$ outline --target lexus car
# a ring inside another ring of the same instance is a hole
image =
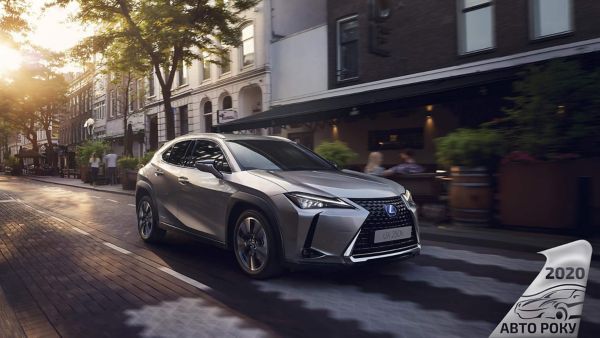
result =
[[[393,181],[353,171],[343,170],[303,146],[284,138],[248,135],[210,134],[195,134],[177,138],[163,145],[148,164],[139,170],[136,191],[136,205],[139,235],[146,242],[160,241],[168,230],[182,231],[224,248],[232,250],[241,269],[254,278],[266,278],[279,274],[284,267],[297,264],[350,265],[384,259],[412,257],[420,253],[421,246],[415,204],[409,191]]]

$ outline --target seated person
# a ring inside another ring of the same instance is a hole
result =
[[[417,164],[413,157],[414,153],[410,150],[402,150],[400,154],[401,163],[391,168],[384,171],[382,176],[392,176],[398,174],[411,174],[420,173],[424,172],[424,168],[421,165]]]
[[[383,155],[379,152],[371,152],[368,157],[368,162],[364,169],[364,173],[380,176],[384,173],[384,169],[381,165],[383,161]]]

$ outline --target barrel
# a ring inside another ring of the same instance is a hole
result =
[[[462,223],[482,225],[489,224],[491,218],[492,198],[492,189],[490,181],[490,177],[485,167],[476,167],[472,168],[466,167],[451,167],[451,176],[452,180],[450,185],[449,200],[452,220],[456,223]]]

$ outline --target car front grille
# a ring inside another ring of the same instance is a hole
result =
[[[357,257],[374,255],[378,253],[407,249],[418,244],[414,224],[412,212],[407,208],[401,197],[391,197],[393,198],[375,199],[350,199],[355,203],[366,209],[369,213],[361,228],[353,249],[351,255]],[[412,227],[412,236],[407,239],[386,242],[374,243],[375,231],[385,229],[395,228],[398,227]],[[394,205],[398,211],[396,216],[390,217],[383,208],[387,204]]]

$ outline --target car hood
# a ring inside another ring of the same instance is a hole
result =
[[[392,181],[378,177],[357,172],[344,170],[345,171],[278,171],[252,170],[251,173],[255,175],[268,180],[279,185],[288,192],[302,192],[334,197],[357,198],[384,198],[397,196],[404,192],[404,188],[398,184]]]

